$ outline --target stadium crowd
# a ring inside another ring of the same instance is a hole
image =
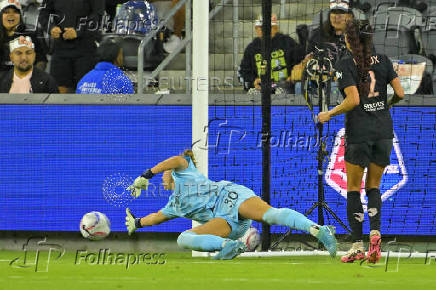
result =
[[[2,88],[2,92],[9,93],[16,93],[14,82],[21,81],[19,70],[21,66],[14,62],[12,47],[15,42],[22,41],[23,36],[30,45],[26,46],[30,54],[34,54],[34,60],[31,64],[34,77],[45,71],[49,73],[50,85],[53,79],[57,87],[55,92],[51,87],[34,89],[30,76],[26,79],[27,85],[31,89],[22,92],[69,93],[96,93],[117,94],[122,93],[129,94],[134,93],[133,84],[118,66],[123,66],[123,35],[138,34],[143,36],[158,25],[156,8],[151,3],[156,1],[99,0],[0,0],[0,11],[2,22],[0,28],[0,75],[2,80],[11,79],[13,85],[6,83]],[[175,49],[181,40],[184,23],[184,8],[181,8],[174,17],[174,33],[167,35],[167,40],[158,54],[162,54],[164,48],[168,54]],[[104,38],[106,31],[120,34],[119,40],[109,40]],[[129,26],[132,19],[140,24],[133,28]],[[177,5],[178,0],[171,0],[171,6]],[[152,55],[159,60],[163,59],[155,53]],[[88,78],[82,81],[80,90],[78,84],[84,77]],[[116,18],[119,13],[126,18]],[[103,76],[95,77],[103,72]],[[164,41],[162,36],[159,40]],[[90,87],[85,88],[84,84]]]
[[[119,33],[121,41],[117,42],[123,55],[126,55],[127,39],[123,40],[122,35],[146,34],[158,23],[157,9],[153,6],[164,0],[137,1],[117,0],[0,0],[0,11],[2,22],[0,26],[0,77],[10,73],[15,67],[11,57],[10,43],[21,36],[30,37],[34,46],[35,58],[34,65],[38,70],[48,72],[56,82],[60,93],[69,93],[80,92],[77,85],[84,76],[93,71],[104,56],[98,54],[98,44],[105,40],[106,32]],[[307,62],[312,59],[319,49],[328,49],[333,64],[347,53],[344,38],[344,31],[347,21],[354,19],[372,19],[380,11],[382,15],[387,9],[375,1],[330,0],[330,8],[315,16],[312,25],[299,25],[297,29],[298,41],[287,34],[280,32],[279,21],[275,13],[271,21],[272,29],[272,70],[271,77],[274,84],[284,86],[286,92],[299,93],[301,89],[295,90],[303,78]],[[427,64],[421,84],[416,93],[433,94],[433,65],[436,61],[436,47],[434,47],[433,34],[436,28],[431,26],[431,18],[436,11],[431,5],[431,1],[409,0],[398,0],[388,4],[404,9],[400,11],[416,18],[418,14],[423,18],[422,24],[411,27],[397,27],[399,37],[391,43],[387,43],[388,36],[382,36],[384,43],[376,43],[382,33],[375,27],[375,51],[387,54],[391,59],[409,63],[415,63],[424,60]],[[243,87],[246,91],[252,88],[260,89],[260,71],[262,59],[261,49],[262,29],[262,20],[259,16],[254,22],[256,36],[246,48],[238,72]],[[183,6],[174,16],[174,26],[171,32],[163,31],[153,40],[151,51],[152,59],[145,59],[151,63],[151,69],[155,68],[163,59],[166,53],[170,53],[179,46],[183,35],[185,16],[185,10]],[[129,13],[128,6],[144,11],[142,18],[132,18],[136,21],[145,21],[142,30],[132,31],[121,18]],[[116,90],[104,89],[95,91],[110,93],[132,93],[131,88],[120,84]],[[104,61],[111,65],[136,70],[135,66],[130,68],[126,56],[123,62]],[[180,0],[171,0],[171,6],[176,5]],[[93,87],[102,87],[102,83],[94,83]],[[123,83],[128,78],[124,74]],[[406,60],[402,59],[403,55],[407,55]],[[414,37],[420,33],[423,37]],[[125,91],[118,89],[126,87]]]

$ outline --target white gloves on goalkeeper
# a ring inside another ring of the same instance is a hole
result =
[[[149,185],[149,180],[141,176],[140,176],[136,178],[133,184],[128,187],[127,190],[131,191],[131,195],[137,198],[141,195],[141,191],[142,189],[147,190]]]

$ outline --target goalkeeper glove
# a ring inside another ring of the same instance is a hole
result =
[[[141,218],[137,218],[132,214],[130,212],[129,208],[126,208],[126,216],[125,220],[126,220],[125,224],[127,228],[129,237],[136,229],[141,228],[142,228],[142,226],[140,222]]]
[[[152,178],[154,175],[150,169],[149,169],[140,176],[135,179],[134,183],[127,188],[127,190],[131,191],[131,195],[137,198],[141,195],[141,190],[143,189],[147,190],[149,185],[149,181],[148,179]]]

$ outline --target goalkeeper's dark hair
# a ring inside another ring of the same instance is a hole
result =
[[[373,31],[370,25],[366,23],[362,23],[358,20],[352,20],[347,22],[346,31],[345,30],[347,41],[350,45],[354,61],[357,65],[359,81],[359,88],[358,86],[360,96],[366,96],[369,94],[370,86],[370,82],[368,78],[368,74],[371,66],[371,60],[373,44]]]
[[[97,49],[97,58],[99,62],[107,62],[114,63],[118,56],[121,46],[120,40],[116,38],[110,38],[103,40],[99,45]]]
[[[197,162],[194,155],[193,151],[190,149],[186,149],[182,154],[182,156],[189,156],[193,162],[195,167],[197,167]]]

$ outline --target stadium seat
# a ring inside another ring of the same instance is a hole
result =
[[[436,18],[435,16],[436,14],[436,2],[434,6],[429,6],[423,14],[425,18],[426,17],[428,19]]]
[[[142,36],[127,35],[109,34],[105,34],[102,39],[111,38],[122,39],[122,41],[120,42],[123,49],[123,67],[129,70],[137,70],[138,58],[138,48],[141,42],[144,37]],[[148,44],[144,50],[144,70],[151,71],[157,67],[162,60],[160,56],[152,56],[153,50],[154,40]]]
[[[426,23],[424,27],[422,28],[421,33],[421,40],[423,49],[425,54],[434,61],[436,60],[436,5],[434,6],[429,8],[426,12]]]
[[[419,50],[414,34],[416,29],[424,26],[424,19],[421,13],[415,9],[404,7],[392,7],[385,10],[379,10],[370,18],[371,24],[374,28],[374,45],[378,53],[383,53],[391,57],[407,54],[418,54]]]
[[[378,10],[370,19],[370,23],[377,28],[385,28],[383,27],[392,28],[396,28],[399,26],[406,28],[410,30],[416,27],[421,27],[425,25],[425,20],[421,12],[415,9],[406,7],[391,7],[384,10]]]
[[[436,57],[436,28],[435,26],[435,30],[426,30],[422,31],[422,45],[426,55],[429,57]]]
[[[430,7],[435,7],[436,5],[436,0],[422,0],[422,2],[424,2]]]
[[[385,54],[390,57],[394,57],[405,54],[414,54],[418,53],[418,48],[416,44],[414,39],[413,32],[405,30],[406,31],[396,30],[391,30],[377,30],[375,31],[373,40],[375,49],[379,53]]]
[[[361,7],[366,7],[364,8],[370,11],[371,11],[370,14],[374,14],[378,11],[382,11],[392,7],[404,7],[413,8],[418,10],[421,12],[423,12],[429,4],[429,1],[421,0],[423,1],[411,0],[386,0],[382,1],[376,0],[365,0],[361,3]],[[367,6],[368,4],[370,7],[369,9]]]

